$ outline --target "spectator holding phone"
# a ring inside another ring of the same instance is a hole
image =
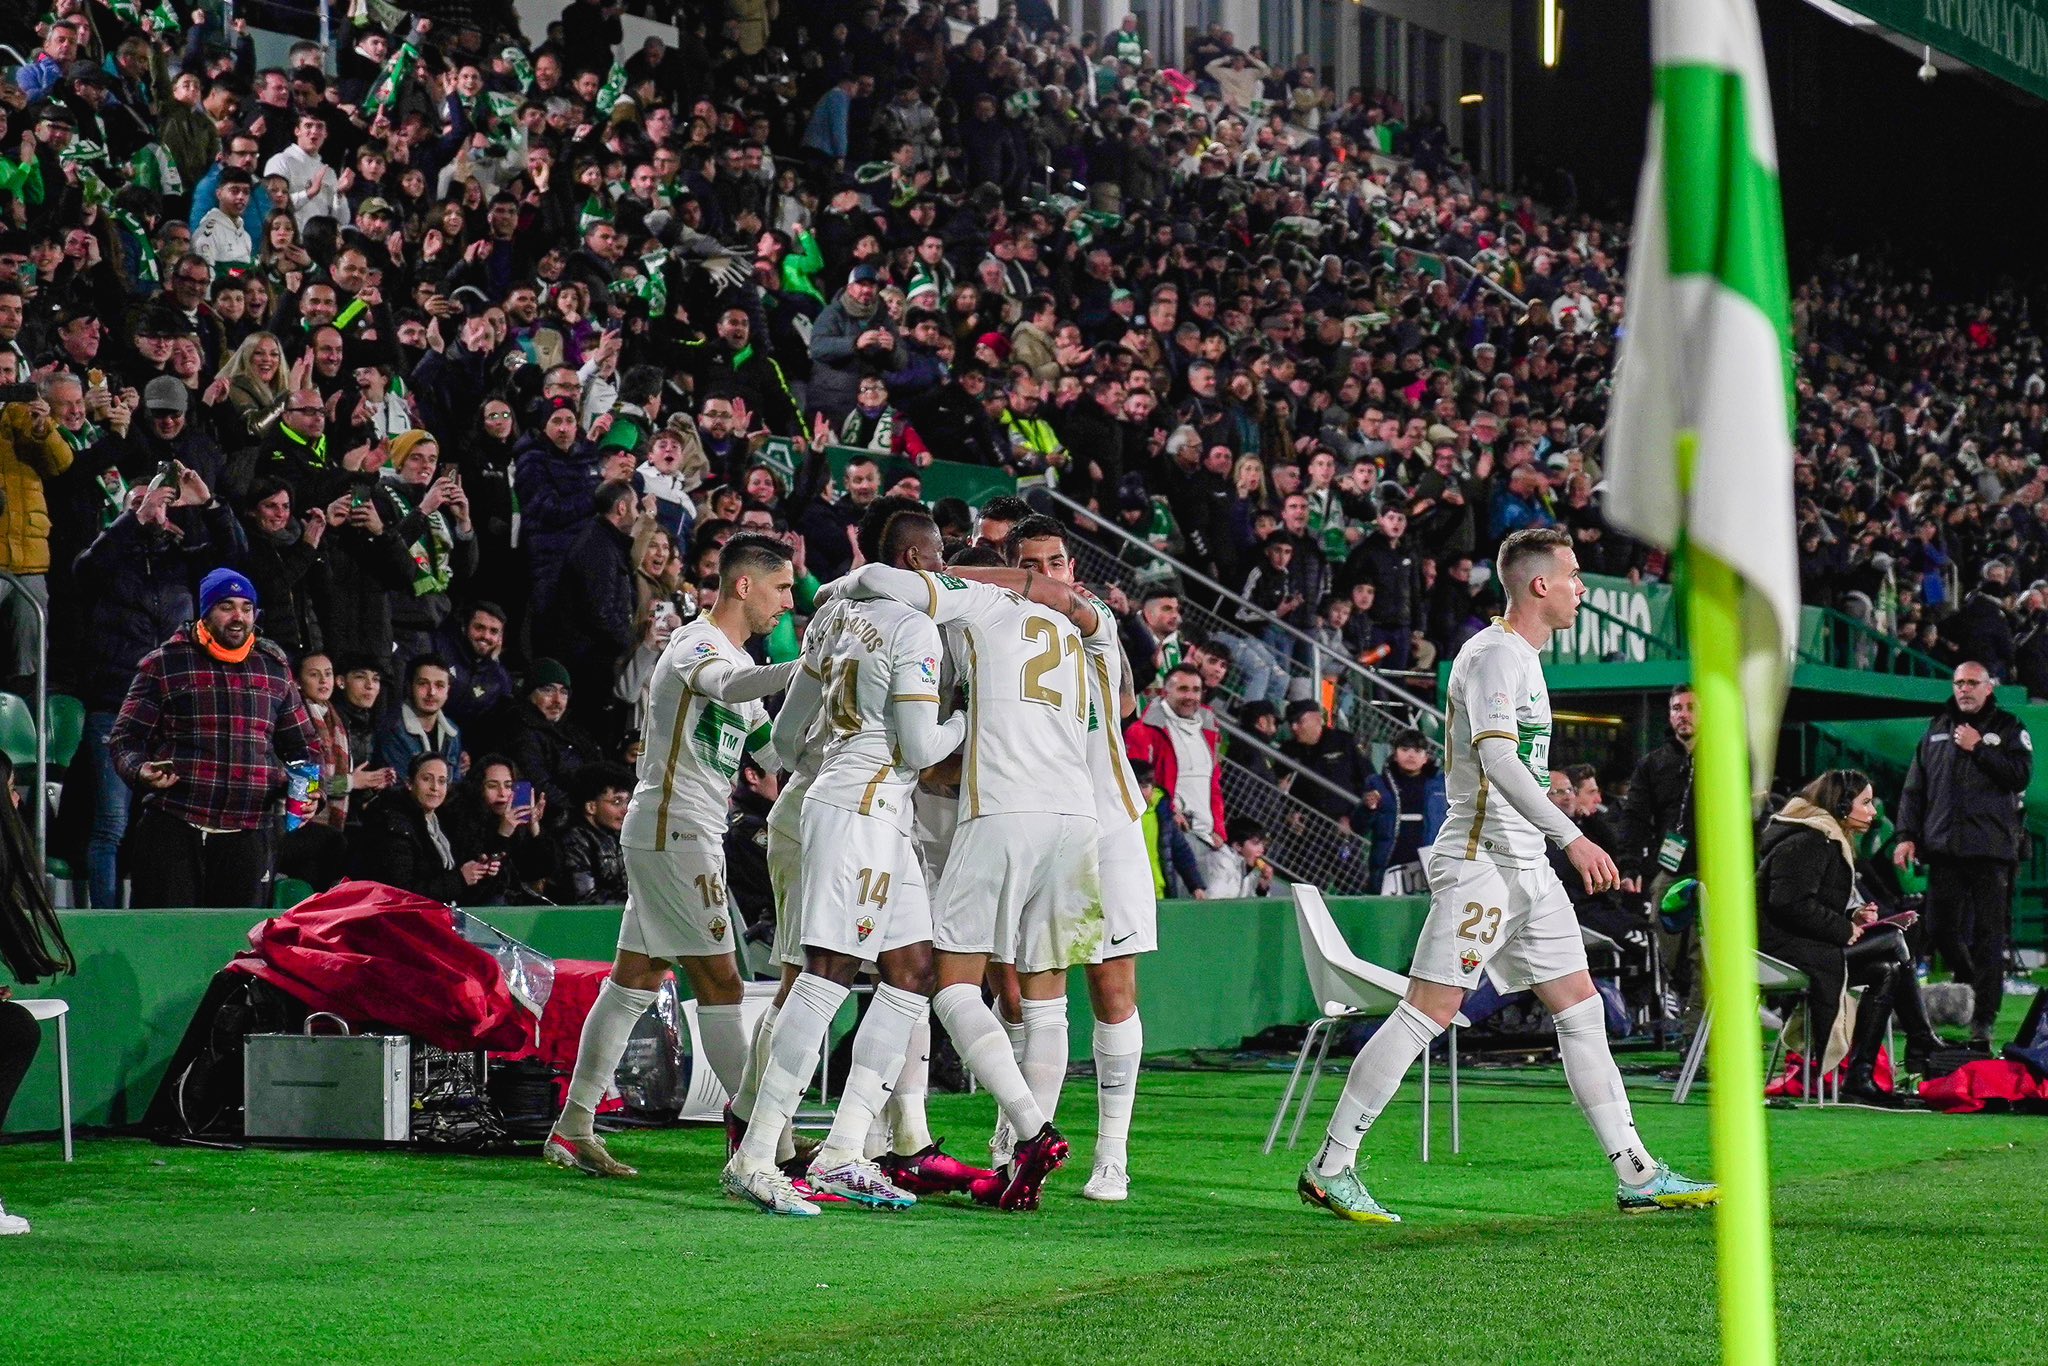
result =
[[[548,807],[546,796],[522,775],[514,761],[500,754],[487,754],[473,763],[470,774],[443,810],[443,822],[458,858],[494,864],[496,871],[472,885],[462,900],[467,905],[521,904],[544,900],[539,890],[554,876],[559,854],[555,842],[542,831]]]
[[[201,580],[197,618],[142,659],[108,739],[114,769],[144,797],[126,846],[130,866],[151,871],[135,882],[134,905],[150,907],[252,907],[262,905],[270,870],[269,807],[284,786],[284,763],[318,759],[316,734],[282,649],[256,635],[257,591],[242,574],[218,568]]]
[[[1758,872],[1759,950],[1794,965],[1808,975],[1809,1047],[1824,1057],[1846,984],[1866,987],[1857,1013],[1841,1097],[1852,1103],[1895,1105],[1896,1099],[1873,1084],[1877,1051],[1887,1037],[1889,1019],[1895,1009],[1908,1038],[1906,1071],[1918,1071],[1938,1045],[1920,998],[1912,955],[1901,933],[1914,920],[1911,912],[1879,926],[1880,910],[1861,891],[1854,847],[1876,818],[1875,796],[1868,777],[1855,770],[1831,770],[1812,781],[1768,823],[1761,840]]]
[[[453,905],[468,904],[472,889],[499,875],[502,865],[498,858],[479,855],[458,862],[456,850],[439,817],[455,778],[448,760],[437,752],[418,753],[409,764],[406,785],[375,805],[352,844],[352,860],[356,875]]]

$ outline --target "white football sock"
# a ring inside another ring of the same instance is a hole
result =
[[[829,1166],[863,1157],[868,1130],[881,1110],[903,1063],[914,1025],[928,1014],[929,1003],[924,996],[883,983],[876,988],[871,1004],[855,1035],[849,1072],[830,1131],[814,1163]]]
[[[564,1110],[555,1128],[567,1137],[589,1137],[593,1131],[594,1112],[613,1080],[625,1046],[636,1024],[657,999],[657,991],[626,988],[608,976],[603,982],[584,1022]]]
[[[1127,1165],[1127,1145],[1143,1043],[1142,1023],[1136,1011],[1127,1019],[1113,1023],[1096,1022],[1092,1039],[1096,1073],[1098,1105],[1098,1133],[1093,1162],[1098,1166],[1108,1162]]]
[[[1613,1060],[1605,1032],[1603,1001],[1597,994],[1553,1016],[1568,1084],[1578,1105],[1592,1127],[1618,1178],[1627,1185],[1642,1185],[1654,1175],[1655,1164],[1638,1136],[1621,1076]]]
[[[757,1170],[772,1164],[784,1131],[796,1111],[817,1064],[834,1018],[850,992],[848,988],[807,972],[794,982],[778,1019],[769,1058],[760,1081],[749,1124],[738,1154],[742,1165]]]
[[[1026,1037],[1020,1070],[1048,1121],[1055,1118],[1068,1063],[1069,1043],[1068,1000],[1062,996],[1054,999],[1021,1001]]]
[[[928,1011],[913,1030],[894,1092],[885,1109],[891,1136],[886,1150],[902,1156],[911,1156],[932,1144],[926,1112],[932,1038],[930,1018]]]
[[[961,983],[942,989],[933,1000],[932,1009],[952,1039],[964,1065],[991,1094],[1021,1140],[1036,1136],[1047,1122],[1022,1075],[997,1018],[983,1002],[977,985]]]
[[[1314,1168],[1327,1177],[1355,1164],[1359,1144],[1397,1090],[1413,1061],[1442,1033],[1444,1029],[1404,999],[1355,1057]]]
[[[741,1005],[737,1003],[725,1005],[700,1003],[697,1010],[700,1037],[704,1058],[728,1096],[736,1093],[743,1079],[748,1061],[749,1043],[744,1030]]]
[[[771,1004],[758,1020],[752,1036],[746,1065],[740,1085],[735,1091],[732,1102],[733,1113],[742,1121],[750,1119],[762,1072],[766,1066],[772,1044],[773,1031],[781,1007]]]
[[[1027,1025],[1024,1020],[1011,1021],[1004,1013],[1002,1003],[998,1000],[989,1008],[1000,1024],[1011,1049],[1013,1058],[1021,1067],[1027,1044]]]

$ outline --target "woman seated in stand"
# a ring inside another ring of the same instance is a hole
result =
[[[1878,927],[1879,909],[1859,885],[1854,844],[1877,817],[1870,779],[1855,770],[1832,770],[1813,780],[1769,822],[1760,842],[1758,877],[1759,950],[1798,968],[1809,977],[1810,1047],[1822,1051],[1835,1023],[1845,984],[1866,988],[1857,1014],[1842,1099],[1856,1103],[1896,1106],[1898,1098],[1873,1084],[1877,1051],[1888,1036],[1888,1021],[1895,1010],[1909,1039],[1905,1070],[1917,1072],[1938,1045],[1921,1002],[1912,954],[1901,933],[1913,920],[1911,911]]]
[[[480,856],[459,863],[452,843],[441,825],[440,812],[449,795],[453,775],[448,761],[436,752],[414,756],[409,766],[406,786],[389,794],[373,808],[360,835],[350,841],[356,876],[458,906],[470,900],[472,889],[499,874],[498,859]]]

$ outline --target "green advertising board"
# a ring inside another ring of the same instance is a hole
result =
[[[980,508],[994,497],[1016,493],[1018,481],[1001,469],[937,459],[919,469],[903,457],[884,455],[854,447],[833,446],[827,449],[827,458],[834,478],[843,489],[845,468],[852,459],[861,455],[874,456],[882,466],[884,492],[901,473],[914,473],[919,477],[922,499],[929,504],[948,497],[959,498],[971,507]]]
[[[1543,657],[1547,666],[1610,662],[1638,663],[1673,658],[1679,638],[1674,593],[1669,584],[1655,581],[1631,582],[1626,578],[1589,574],[1582,576],[1587,591],[1584,607],[1573,630],[1555,634]]]
[[[1870,18],[1886,28],[1930,46],[2037,97],[2048,99],[2048,0],[1843,0],[1844,7]]]

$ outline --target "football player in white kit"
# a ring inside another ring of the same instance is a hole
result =
[[[1507,614],[1464,646],[1453,663],[1447,696],[1446,761],[1449,813],[1425,859],[1432,902],[1414,954],[1407,996],[1355,1059],[1321,1149],[1300,1175],[1296,1189],[1304,1201],[1357,1222],[1401,1222],[1369,1193],[1356,1171],[1357,1149],[1414,1060],[1449,1025],[1485,972],[1506,992],[1533,990],[1554,1019],[1568,1084],[1618,1177],[1617,1203],[1625,1213],[1703,1207],[1718,1201],[1717,1185],[1686,1179],[1650,1157],[1637,1133],[1625,1090],[1606,1041],[1603,1005],[1589,976],[1580,928],[1563,885],[1547,863],[1545,839],[1558,843],[1591,894],[1615,889],[1620,876],[1612,859],[1547,798],[1551,716],[1540,656],[1555,632],[1571,628],[1585,591],[1569,534],[1549,528],[1516,531],[1502,543],[1495,562],[1508,594]]]
[[[543,1148],[553,1164],[602,1176],[634,1176],[635,1170],[611,1157],[592,1128],[594,1114],[636,1022],[653,1003],[663,975],[672,963],[683,968],[695,1000],[706,1060],[729,1095],[739,1086],[748,1044],[741,1021],[742,985],[734,949],[741,930],[727,902],[723,842],[732,788],[744,751],[766,745],[770,731],[762,699],[787,689],[798,663],[758,667],[744,649],[749,638],[767,633],[793,605],[791,551],[772,536],[738,534],[720,552],[718,598],[708,613],[673,634],[650,682],[649,724],[636,787],[620,835],[629,888],[615,963],[586,1019],[563,1111]]]
[[[927,1013],[932,986],[931,915],[921,862],[911,839],[910,793],[922,771],[955,750],[965,729],[964,715],[939,722],[939,633],[929,613],[886,599],[853,600],[842,592],[812,619],[805,636],[802,670],[773,726],[778,750],[799,752],[806,767],[822,733],[824,750],[802,798],[794,875],[777,928],[781,954],[799,944],[804,968],[789,987],[768,1038],[768,1056],[751,1099],[748,1127],[722,1178],[726,1190],[770,1213],[816,1214],[808,1190],[884,1209],[915,1204],[915,1192],[895,1184],[863,1151],[869,1131]],[[833,1020],[863,962],[877,965],[882,981],[856,1035],[852,1063],[831,1132],[810,1165],[806,1187],[796,1187],[774,1162],[778,1141],[801,1096]],[[870,510],[860,532],[862,555],[913,569],[941,565],[940,533],[922,504],[893,498]]]
[[[1143,799],[1124,749],[1122,723],[1135,706],[1135,692],[1119,645],[1114,640],[1103,657],[1090,659],[1089,767],[1098,827],[1098,862],[1105,924],[1101,956],[1084,968],[1094,1017],[1093,1045],[1098,1105],[1097,1144],[1083,1198],[1115,1203],[1129,1196],[1127,1144],[1143,1041],[1137,994],[1137,956],[1157,949],[1157,905],[1143,823]],[[1036,515],[1017,522],[1009,535],[1018,566],[1072,585],[1075,579],[1065,531],[1052,518]],[[1064,1069],[1067,1058],[1066,1000],[1063,994],[1051,1000],[1024,1003],[1026,1042],[1034,1066],[1042,1053],[1051,1065]],[[1034,1012],[1041,1030],[1057,1029],[1051,1047],[1032,1047]]]
[[[1045,1178],[1066,1160],[1067,1142],[1050,1120],[1064,1075],[1066,971],[1100,957],[1103,929],[1093,802],[1086,798],[1090,673],[1115,658],[1115,619],[1072,588],[1033,571],[968,570],[915,575],[869,564],[851,575],[844,591],[850,598],[879,594],[929,611],[939,623],[955,627],[956,665],[968,691],[967,732],[963,747],[958,820],[933,910],[938,990],[932,1005],[967,1066],[992,1094],[1020,1141],[1003,1182],[988,1192],[1005,1209],[1036,1209]],[[1049,1025],[1036,1045],[1028,1033],[1025,1067],[1021,1067],[997,1018],[981,1000],[983,971],[991,957],[1016,966],[1027,1018]],[[962,580],[966,574],[998,576],[1022,572],[1023,595]]]

